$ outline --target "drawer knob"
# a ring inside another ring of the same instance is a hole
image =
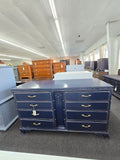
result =
[[[41,125],[41,123],[34,123],[32,124],[36,126]]]
[[[35,98],[36,96],[37,95],[30,96],[29,94],[28,98]]]
[[[38,105],[39,104],[32,105],[34,104],[30,104],[31,107],[37,107]]]
[[[84,117],[88,118],[86,117],[91,117],[90,113],[89,115],[82,114],[81,116]]]
[[[91,107],[91,105],[80,105],[83,107]]]
[[[82,95],[82,97],[91,97],[90,93],[89,95]]]
[[[90,128],[91,126],[92,125],[88,125],[86,126],[87,125],[82,125],[83,128]]]

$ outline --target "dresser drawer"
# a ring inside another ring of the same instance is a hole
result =
[[[18,102],[17,105],[18,109],[33,109],[37,110],[42,109],[51,109],[52,107],[52,102],[44,102],[46,103],[42,102]]]
[[[21,123],[22,127],[30,128],[33,129],[31,128],[42,129],[42,128],[45,129],[50,129],[54,128],[54,122],[52,121],[32,121],[26,120],[22,120]]]
[[[84,103],[78,102],[75,103],[71,102],[72,103],[67,102],[66,105],[66,109],[69,110],[107,110],[108,108],[108,103],[95,103],[93,102],[94,103],[89,102],[91,103],[87,102],[82,102]]]
[[[67,101],[81,101],[79,100],[85,101],[92,100],[96,101],[97,100],[108,100],[109,98],[109,92],[66,92],[65,95]]]
[[[100,120],[107,120],[107,112],[86,112],[72,111],[67,111],[66,113],[67,119],[83,120],[97,120],[95,121]]]
[[[84,123],[76,122],[67,122],[67,126],[68,130],[72,130],[87,131],[107,131],[107,123],[88,123],[82,122]]]
[[[53,119],[53,112],[51,111],[35,111],[37,110],[33,111],[25,111],[19,110],[19,117],[24,119],[25,118],[34,118],[47,119]]]
[[[30,92],[32,93],[22,93],[24,94],[20,93],[21,94],[15,94],[16,100],[19,101],[50,101],[51,99],[51,93],[49,92],[47,92],[43,93],[45,92],[41,93],[34,93]]]

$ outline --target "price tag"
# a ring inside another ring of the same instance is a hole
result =
[[[33,115],[36,116],[36,110],[33,110]]]

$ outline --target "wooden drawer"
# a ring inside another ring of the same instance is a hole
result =
[[[22,110],[24,111],[20,110],[19,111],[19,117],[23,119],[26,118],[32,118],[36,119],[34,118],[41,119],[53,119],[53,112],[51,111],[39,111],[33,110],[35,111],[30,110],[32,111]]]
[[[51,101],[51,93],[49,92],[44,92],[40,93],[42,92],[36,93],[31,93],[33,92],[29,93],[25,93],[21,94],[23,93],[15,94],[15,96],[17,101]]]
[[[72,130],[87,131],[93,131],[91,132],[95,131],[99,131],[102,132],[103,131],[107,131],[107,123],[100,123],[96,122],[98,123],[93,122],[92,124],[92,122],[88,123],[84,122],[76,122],[78,121],[74,122],[76,121],[72,122],[68,121],[70,122],[67,122],[67,126],[68,130]]]
[[[80,100],[84,101],[88,101],[93,100],[93,101],[104,100],[108,100],[109,98],[109,92],[103,92],[105,91],[101,92],[66,92],[65,95],[65,99],[68,101],[82,101]]]
[[[94,102],[96,103],[92,102],[77,102],[75,103],[71,102],[67,102],[66,105],[66,109],[69,110],[107,110],[108,108],[108,103],[99,103],[101,102],[98,103]]]
[[[52,76],[52,73],[48,72],[43,72],[39,73],[34,73],[35,76]]]
[[[102,120],[106,120],[107,118],[107,112],[93,112],[81,111],[83,112],[75,111],[67,111],[66,114],[67,119],[83,120],[97,120],[95,121],[99,120],[97,121]]]
[[[35,65],[48,64],[52,64],[53,61],[51,60],[41,60],[37,61],[32,61],[32,64]]]
[[[32,121],[26,120],[22,120],[21,123],[22,127],[29,128],[33,129],[31,128],[36,129],[50,129],[54,128],[54,122],[52,120],[50,121],[51,120],[47,121],[37,121],[39,120]]]
[[[39,68],[51,68],[53,66],[50,64],[44,64],[40,65],[37,65],[33,66],[34,69]]]
[[[40,68],[36,69],[36,67],[33,71],[37,73],[40,72],[52,72],[52,69],[50,68],[42,68],[38,69]]]
[[[33,109],[37,110],[42,109],[51,109],[52,107],[52,102],[18,102],[17,105],[18,109]]]

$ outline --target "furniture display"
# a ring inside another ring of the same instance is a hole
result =
[[[20,65],[18,66],[19,76],[20,80],[25,79],[32,79],[32,69],[31,65]]]
[[[98,80],[103,80],[103,76],[106,75],[108,75],[108,72],[96,71],[93,72],[93,77],[96,78],[100,79]]]
[[[102,59],[98,59],[97,64],[97,70],[99,71],[103,71],[108,70],[108,58],[100,58]]]
[[[92,79],[93,77],[92,76],[92,72],[84,71],[80,71],[82,72],[66,72],[58,73],[54,74],[54,79],[56,80],[60,80],[73,79]]]
[[[13,67],[11,66],[0,66],[0,84],[3,84],[1,85],[0,86],[0,130],[2,131],[6,131],[11,125],[18,117],[15,104],[13,97],[13,95],[11,91],[11,88],[15,87],[16,85],[13,69]]]
[[[78,79],[74,80],[57,80],[35,81],[31,81],[12,89],[16,102],[17,109],[19,114],[20,122],[20,130],[23,134],[26,131],[36,130],[53,131],[81,132],[100,134],[106,136],[104,137],[109,137],[108,129],[109,117],[111,100],[111,96],[113,87],[111,85],[97,79]]]
[[[13,67],[13,69],[16,82],[17,81],[21,80],[19,78],[19,76],[18,67],[16,66]]]
[[[104,81],[114,86],[112,87],[114,88],[113,91],[113,95],[117,97],[118,98],[120,98],[120,75],[105,75],[103,78]]]
[[[53,71],[52,66],[53,60],[40,60],[36,61],[32,61],[33,67],[34,79],[42,80],[43,78],[43,80],[48,79],[53,79]]]
[[[80,72],[78,71],[84,71],[84,65],[66,65],[66,72],[78,72],[76,71]]]
[[[97,68],[97,61],[91,61],[90,64],[90,69],[92,70],[96,70]]]
[[[58,63],[53,63],[53,68],[54,74],[58,72],[66,72],[66,63],[62,62],[56,62]]]
[[[85,69],[90,69],[90,61],[85,61]]]

